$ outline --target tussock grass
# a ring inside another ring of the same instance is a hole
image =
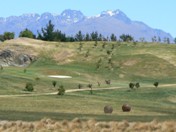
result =
[[[0,131],[13,132],[17,131],[24,132],[30,131],[33,132],[33,131],[36,132],[51,131],[55,132],[59,131],[60,132],[77,132],[81,131],[92,132],[113,132],[111,131],[125,132],[123,131],[130,132],[144,131],[151,132],[153,131],[158,132],[174,132],[176,129],[176,125],[175,127],[176,122],[174,121],[169,121],[159,122],[155,120],[154,120],[150,122],[130,122],[126,121],[118,122],[113,121],[109,122],[102,122],[94,120],[91,120],[83,121],[77,118],[76,118],[71,121],[64,120],[62,121],[57,121],[46,118],[42,119],[43,120],[33,122],[15,121],[0,121]]]

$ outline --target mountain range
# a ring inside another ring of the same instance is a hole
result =
[[[159,29],[155,29],[150,27],[144,23],[143,22],[131,20],[126,14],[119,10],[110,11],[112,10],[110,10],[101,12],[100,14],[95,16],[89,17],[85,16],[81,11],[66,9],[68,10],[64,10],[60,15],[49,13],[44,13],[40,15],[38,14],[24,14],[20,16],[11,16],[6,18],[0,17],[0,34],[2,34],[7,31],[11,32],[15,32],[16,36],[18,36],[20,32],[26,28],[30,29],[36,35],[38,30],[39,32],[43,26],[44,28],[50,19],[55,26],[55,29],[59,29],[60,30],[64,33],[68,35],[73,36],[80,30],[85,34],[86,33],[90,33],[94,31],[96,31],[101,34],[105,36],[110,36],[113,32],[116,36],[120,36],[122,34],[128,34],[132,36],[137,40],[141,38],[145,38],[145,40],[150,41],[152,37],[156,36],[158,38],[159,36],[162,42],[165,38],[169,38],[172,42],[173,38],[169,33],[167,33],[164,31]]]

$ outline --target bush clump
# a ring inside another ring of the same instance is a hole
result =
[[[33,85],[32,83],[26,83],[25,90],[31,92],[34,90]]]
[[[60,85],[58,91],[58,95],[64,95],[65,94],[65,90],[63,85]]]

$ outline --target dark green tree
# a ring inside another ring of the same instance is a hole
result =
[[[78,84],[78,88],[81,89],[83,86],[80,84]]]
[[[63,42],[67,41],[67,39],[66,35],[61,32],[62,31],[56,30],[57,31],[53,32],[53,39],[54,41],[58,41],[61,42],[59,41]]]
[[[52,81],[53,88],[54,87],[55,87],[57,83],[56,81]]]
[[[24,37],[31,38],[35,38],[35,36],[32,32],[31,30],[30,32],[30,30],[26,28],[26,29],[20,32],[19,37]]]
[[[88,84],[88,86],[90,89],[90,94],[93,94],[92,85],[93,84]]]
[[[174,38],[174,42],[176,45],[176,38]]]
[[[152,37],[152,42],[156,42],[157,41],[157,37],[155,36]]]
[[[135,84],[133,83],[129,83],[129,88],[132,89],[134,88]]]
[[[81,31],[78,31],[78,32],[75,37],[77,41],[83,41],[84,37],[84,36]]]
[[[134,40],[132,36],[127,34],[126,36],[126,34],[122,34],[121,36],[120,34],[120,39],[124,42],[129,42]]]
[[[4,32],[4,36],[3,34],[4,40],[7,40],[14,39],[15,35],[15,33],[13,32]]]
[[[141,85],[137,82],[135,85],[136,88],[139,88],[140,86]]]
[[[154,84],[153,85],[157,88],[159,84],[159,82],[154,82]]]
[[[65,90],[63,85],[60,85],[58,91],[58,95],[64,95],[65,94]]]
[[[25,90],[31,92],[34,90],[33,85],[32,83],[26,83]]]
[[[92,32],[91,34],[91,38],[93,41],[97,41],[98,39],[98,32]]]
[[[117,40],[116,36],[112,33],[110,37],[111,41],[117,41]]]
[[[50,41],[54,41],[54,26],[51,21],[51,19],[48,24],[47,23],[46,28],[42,28],[41,30],[42,34],[38,32],[38,38],[43,40]]]
[[[170,39],[168,37],[166,40],[167,44],[170,44]]]
[[[90,35],[87,33],[86,32],[85,41],[91,41]]]

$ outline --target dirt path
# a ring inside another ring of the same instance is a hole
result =
[[[24,94],[12,95],[0,95],[0,98],[5,97],[21,97],[36,96],[51,95],[55,95],[59,92],[54,92],[50,93],[37,93],[39,94],[35,93],[37,94],[33,93],[32,94],[28,93]],[[64,91],[67,93],[77,92],[82,91],[88,91],[91,89],[89,88],[85,88],[83,89],[71,89]],[[121,87],[110,87],[106,88],[92,88],[92,90],[109,90],[123,88]]]
[[[50,93],[35,93],[37,94],[33,93],[32,94],[30,93],[23,94],[13,95],[0,95],[0,98],[5,97],[23,97],[36,96],[51,95],[55,95],[59,92],[54,92]],[[89,88],[85,88],[83,89],[71,89],[64,91],[67,93],[77,92],[82,91],[88,91],[91,89]],[[106,88],[92,88],[92,90],[97,90],[95,91],[100,90],[110,90],[123,88],[125,87],[108,87]],[[159,85],[159,87],[167,87],[176,86],[176,84],[162,84],[164,85]],[[152,85],[148,86],[148,87],[152,87],[150,86]]]

